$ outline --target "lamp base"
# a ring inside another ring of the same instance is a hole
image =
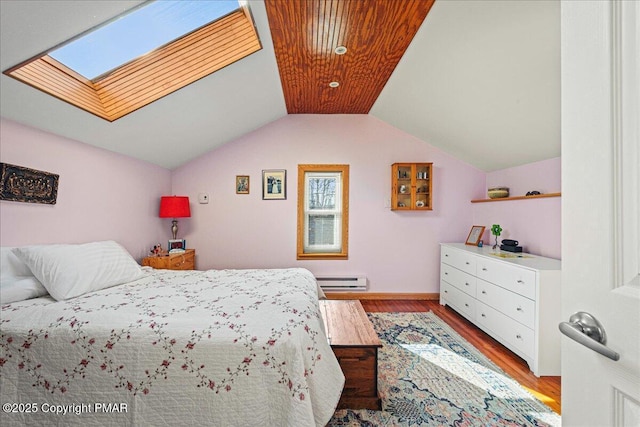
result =
[[[171,229],[173,237],[173,240],[176,240],[177,238],[178,227],[177,224],[178,221],[174,219],[173,221],[172,219],[172,225]]]

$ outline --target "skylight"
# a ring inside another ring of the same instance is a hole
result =
[[[238,0],[195,1],[181,0],[177,1],[163,0],[149,2],[129,13],[96,29],[49,53],[56,60],[89,80],[92,80],[141,56],[156,49],[232,12],[240,7]]]
[[[159,0],[147,2],[130,13],[124,14],[102,25],[95,30],[71,39],[61,47],[55,47],[8,69],[3,73],[46,93],[111,122],[150,104],[262,49],[247,1],[229,0]]]

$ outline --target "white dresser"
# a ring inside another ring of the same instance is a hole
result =
[[[442,243],[441,247],[440,304],[450,306],[526,361],[536,376],[560,376],[560,334],[557,326],[561,321],[560,305],[561,291],[561,261],[528,254],[516,254],[492,249],[486,246],[481,248],[457,243]]]

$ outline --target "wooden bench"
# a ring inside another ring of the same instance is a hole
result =
[[[361,304],[358,300],[320,300],[320,307],[329,341],[345,376],[345,385],[337,409],[365,409],[381,410],[381,401],[378,393],[377,376],[378,348],[382,347],[382,343],[378,337]]]

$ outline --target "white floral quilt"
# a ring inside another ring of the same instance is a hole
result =
[[[266,270],[154,271],[141,280],[60,302],[45,297],[3,305],[0,318],[0,399],[3,406],[0,418],[1,425],[123,425],[300,426],[325,425],[331,417],[342,391],[344,377],[324,334],[319,310],[317,285],[311,273],[303,268]]]

